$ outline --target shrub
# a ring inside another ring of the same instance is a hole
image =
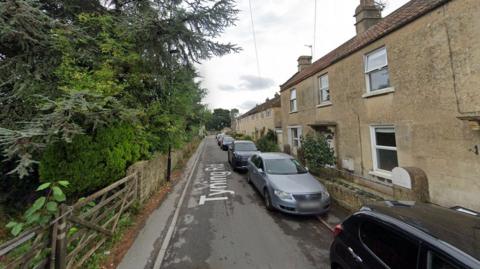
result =
[[[234,139],[239,140],[248,140],[253,141],[253,138],[252,140],[251,136],[245,134],[239,133],[232,133],[230,134]]]
[[[41,181],[45,182],[49,182],[61,180],[68,180],[71,184],[66,191],[70,194],[85,194],[99,189],[125,176],[126,168],[138,160],[148,155],[148,144],[144,135],[132,126],[124,124],[117,124],[109,127],[98,129],[94,135],[76,135],[71,143],[59,142],[47,148],[40,162],[39,172]]]
[[[317,134],[313,135],[309,134],[306,136],[301,138],[301,142],[302,148],[301,147],[302,157],[305,161],[306,165],[311,168],[316,169],[324,167],[327,165],[331,165],[335,164],[335,160],[334,151],[330,147],[330,146],[323,135]]]
[[[261,151],[264,152],[276,152],[280,151],[280,149],[277,143],[275,134],[272,130],[268,130],[267,134],[256,141],[257,148]]]

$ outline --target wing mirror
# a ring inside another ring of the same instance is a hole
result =
[[[264,173],[263,169],[262,168],[258,168],[258,172],[260,173]]]
[[[309,172],[309,168],[307,167],[305,167],[306,171]]]

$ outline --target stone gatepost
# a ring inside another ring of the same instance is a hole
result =
[[[417,167],[397,167],[392,170],[393,176],[392,175],[393,191],[393,198],[396,200],[410,200],[422,202],[430,202],[429,188],[428,183],[428,179],[425,172],[421,169]]]

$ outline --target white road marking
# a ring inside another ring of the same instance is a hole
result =
[[[179,213],[181,208],[188,188],[193,177],[194,172],[197,165],[198,161],[204,150],[206,142],[204,138],[201,145],[201,150],[198,151],[189,176],[187,179],[187,182],[185,186],[174,214],[173,218],[163,242],[154,264],[153,269],[159,269],[161,266],[163,261],[168,247],[173,235],[174,229],[176,225],[178,219]]]
[[[217,195],[230,194],[234,196],[235,192],[231,190],[227,190],[227,176],[231,175],[231,171],[225,171],[225,165],[220,163],[221,164],[208,164],[204,170],[209,172],[209,192],[208,196],[206,195],[201,195],[198,205],[204,205],[208,201],[213,201],[226,200],[230,197],[226,196],[222,196],[218,197]],[[217,197],[211,197],[215,195]]]
[[[211,201],[222,200],[226,200],[229,198],[227,197],[218,197],[208,198],[204,195],[203,194],[200,198],[199,203],[199,205],[201,205],[205,204],[206,201]]]

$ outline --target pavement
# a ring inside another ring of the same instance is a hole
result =
[[[246,174],[233,172],[227,161],[227,153],[218,147],[213,137],[207,137],[187,164],[183,179],[177,183],[167,198],[149,218],[130,249],[118,267],[122,269],[139,268],[179,268],[183,269],[194,268],[208,269],[235,268],[329,268],[329,248],[333,238],[330,228],[348,214],[340,208],[333,207],[331,213],[321,221],[315,216],[295,216],[277,212],[266,211],[261,195],[246,181]]]

